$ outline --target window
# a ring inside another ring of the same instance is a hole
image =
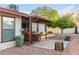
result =
[[[39,23],[39,34],[41,31],[44,35],[45,33],[45,24]]]
[[[3,41],[7,41],[14,40],[15,35],[13,34],[15,34],[14,31],[14,18],[8,17],[1,17],[3,18],[2,29],[2,35]]]
[[[32,25],[32,32],[37,32],[38,31],[38,27],[36,26],[39,25],[35,22],[33,22]]]

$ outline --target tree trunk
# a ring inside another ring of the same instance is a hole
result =
[[[60,36],[62,39],[63,35],[63,29],[61,29],[61,36]]]
[[[75,28],[75,34],[78,34],[77,28],[78,29],[76,25]]]
[[[61,34],[63,34],[63,29],[61,29]]]

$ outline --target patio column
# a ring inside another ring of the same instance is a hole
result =
[[[45,38],[47,41],[47,24],[45,22]]]
[[[32,44],[32,19],[30,15],[29,18],[29,43]]]

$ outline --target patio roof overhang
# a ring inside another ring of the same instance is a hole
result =
[[[15,10],[4,8],[0,7],[0,12],[2,12],[12,14],[18,16],[29,17],[29,15],[25,13],[15,11]]]
[[[34,20],[31,21],[39,21],[48,22],[48,20],[42,17],[34,15],[31,15],[33,16],[29,16]]]

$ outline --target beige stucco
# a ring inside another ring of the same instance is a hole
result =
[[[0,17],[0,43],[1,41],[1,15]]]
[[[15,20],[16,18],[15,23],[15,36],[21,35],[21,23],[22,25],[21,21],[22,21],[21,17],[16,17]]]
[[[75,32],[75,28],[66,28],[68,29],[64,29],[63,32],[65,34],[70,33],[74,33]],[[61,33],[61,29],[57,28],[54,28],[50,30],[54,33]],[[78,31],[79,33],[79,30]]]
[[[20,16],[16,16],[11,14],[3,13],[0,12],[0,42],[1,42],[1,16],[6,16],[15,17],[15,36],[21,35],[21,22],[22,20]],[[1,43],[0,44],[0,50],[4,50],[4,49],[13,47],[17,44],[16,43],[15,41],[11,41],[9,42],[5,42]]]
[[[63,32],[64,34],[69,33],[75,33],[75,28],[66,28],[68,29],[64,29]]]
[[[15,41],[11,41],[11,42],[0,43],[0,50],[3,50],[9,48],[14,47],[16,43]]]

